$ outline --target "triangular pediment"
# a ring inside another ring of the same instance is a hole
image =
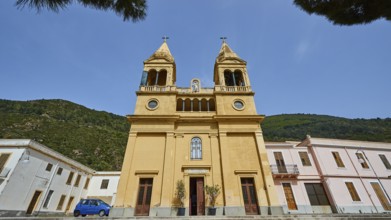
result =
[[[246,62],[245,60],[244,62],[244,60],[237,57],[221,57],[216,59],[216,63],[223,64],[224,62],[224,64],[228,63],[235,64],[244,64],[245,66]]]
[[[174,59],[173,59],[169,57],[159,56],[161,57],[155,57],[151,56],[151,57],[144,61],[144,63],[172,63],[170,64],[174,63]]]

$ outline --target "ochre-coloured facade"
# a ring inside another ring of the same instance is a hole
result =
[[[177,180],[183,180],[187,196],[184,201],[185,215],[206,215],[210,206],[209,199],[203,191],[205,186],[220,185],[222,190],[216,201],[216,215],[265,215],[282,213],[273,181],[260,125],[264,117],[257,114],[245,61],[239,58],[224,41],[216,60],[213,75],[215,86],[211,88],[203,88],[200,79],[193,79],[188,87],[177,87],[175,62],[165,40],[160,48],[148,59],[144,63],[144,69],[139,90],[134,115],[127,116],[131,126],[115,203],[110,216],[132,216],[136,215],[167,216],[177,215],[178,203],[175,197]]]

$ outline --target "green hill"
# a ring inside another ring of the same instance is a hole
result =
[[[284,114],[282,115],[278,115],[266,117],[262,124],[264,137],[266,141],[302,140],[308,134],[314,137],[359,140],[381,142],[391,142],[391,118],[381,119],[380,118],[374,119],[349,119],[324,115],[302,114]]]
[[[129,124],[125,117],[101,111],[95,111],[68,101],[60,100],[8,101],[10,100],[0,100],[0,138],[22,138],[33,139],[55,150],[96,170],[120,170],[125,149],[129,130]]]
[[[120,170],[121,168],[129,130],[129,124],[124,116],[115,115],[107,112],[92,110],[85,107],[68,101],[57,100],[12,101],[6,100],[0,100],[0,138],[20,138],[33,139],[55,150],[96,170]],[[374,141],[391,142],[391,118],[383,119],[350,119],[320,115],[298,114],[286,114],[266,117],[262,125],[265,141],[301,140],[308,134],[314,137],[348,139]]]

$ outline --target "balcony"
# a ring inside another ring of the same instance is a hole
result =
[[[299,176],[299,171],[297,165],[295,164],[287,164],[289,165],[282,166],[274,165],[270,165],[271,170],[273,177],[273,178],[277,179],[278,178],[297,178],[298,174]]]
[[[162,92],[175,91],[176,89],[176,87],[174,86],[165,86],[167,85],[163,86],[154,85],[152,86],[140,86],[140,91],[153,92]]]
[[[228,92],[251,92],[251,86],[223,86],[219,85],[218,87],[216,84],[215,89],[215,91]]]

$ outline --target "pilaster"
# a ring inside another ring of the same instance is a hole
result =
[[[162,191],[160,206],[163,207],[171,207],[172,205],[172,199],[174,194],[173,190],[172,185],[175,185],[174,180],[174,173],[175,159],[174,161],[175,155],[174,157],[175,151],[175,142],[174,133],[172,132],[167,132],[166,135],[166,141],[164,157],[163,178],[162,184],[162,188],[161,193]]]
[[[256,134],[255,135],[257,146],[257,148],[260,160],[260,163],[262,171],[262,176],[268,201],[267,207],[268,205],[269,209],[268,213],[271,214],[282,214],[282,207],[278,199],[278,195],[276,190],[275,187],[268,159],[266,149],[264,142],[262,131],[258,131],[254,133]],[[261,207],[267,205],[265,204],[260,204]]]
[[[115,203],[114,207],[127,207],[125,204],[125,199],[128,194],[128,186],[132,176],[130,172],[131,170],[131,166],[133,158],[136,139],[137,137],[137,133],[135,132],[130,132],[128,137],[128,141],[125,153],[120,177],[117,189],[117,194]]]

